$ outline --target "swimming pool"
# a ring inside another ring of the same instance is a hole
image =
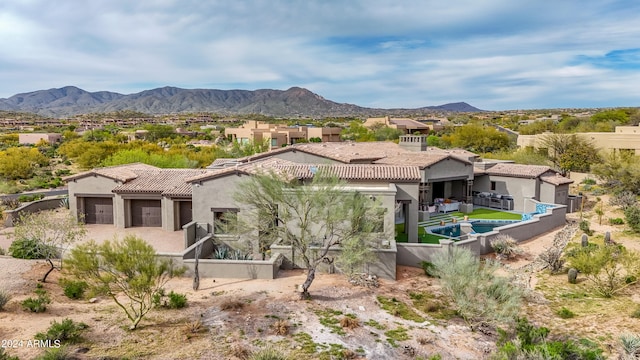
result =
[[[517,220],[474,220],[469,222],[472,226],[472,233],[484,233],[492,231],[496,228],[499,227],[519,222],[521,222]],[[460,229],[460,224],[454,224],[433,228],[428,230],[428,232],[441,235],[448,237],[456,238],[461,236]]]

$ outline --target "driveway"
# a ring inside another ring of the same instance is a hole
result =
[[[140,237],[151,245],[160,253],[181,253],[184,249],[184,236],[182,230],[170,232],[156,227],[136,227],[123,229],[117,228],[112,225],[86,225],[87,233],[86,241],[92,239],[99,243],[116,238],[121,239],[128,235],[134,235]],[[2,228],[0,231],[0,247],[7,250],[12,241],[11,235],[13,232],[13,228]]]

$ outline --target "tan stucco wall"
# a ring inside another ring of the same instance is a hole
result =
[[[509,177],[483,175],[475,178],[474,183],[473,190],[481,192],[491,192],[499,194],[508,194],[514,197],[514,211],[523,211],[525,199],[534,197],[539,200],[540,193],[537,179],[533,179]],[[491,190],[491,181],[496,181],[496,190]]]
[[[640,126],[626,126],[622,127],[616,127],[616,132],[598,132],[576,133],[592,142],[596,148],[604,150],[621,149],[627,149],[634,150],[636,155],[640,155]],[[541,147],[542,139],[548,134],[539,134],[537,135],[519,135],[517,139],[517,145],[520,147],[525,147],[530,146],[536,148]]]
[[[94,196],[98,197],[103,196],[113,196],[112,190],[117,186],[121,184],[115,180],[100,176],[88,176],[83,178],[78,179],[68,182],[69,202],[70,210],[77,216],[83,209],[83,203],[78,201],[78,194],[86,197]],[[117,217],[119,216],[121,207],[116,206],[116,201],[114,200],[113,208],[114,214],[114,225],[117,226],[116,221]]]
[[[472,181],[474,177],[473,170],[473,166],[470,164],[466,164],[462,162],[448,158],[424,169],[423,176],[423,182],[441,181],[455,179],[465,178]]]

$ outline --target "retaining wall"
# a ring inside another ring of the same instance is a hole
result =
[[[3,213],[4,227],[13,227],[15,223],[20,217],[23,214],[27,213],[31,213],[44,210],[51,210],[59,208],[61,205],[61,198],[48,198],[34,201],[23,205],[15,209],[11,210],[5,210]]]

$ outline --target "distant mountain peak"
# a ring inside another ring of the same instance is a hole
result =
[[[0,99],[0,110],[31,112],[44,116],[63,117],[81,114],[129,110],[152,114],[166,114],[186,112],[209,112],[223,114],[260,114],[281,117],[296,117],[369,116],[414,114],[421,112],[445,111],[450,112],[475,112],[480,110],[464,102],[425,107],[417,109],[377,109],[361,107],[357,105],[333,102],[307,89],[295,86],[283,91],[266,89],[252,91],[244,90],[187,89],[169,86],[146,90],[133,94],[125,95],[108,91],[90,92],[71,85],[60,88],[37,91],[15,95],[7,99]]]

